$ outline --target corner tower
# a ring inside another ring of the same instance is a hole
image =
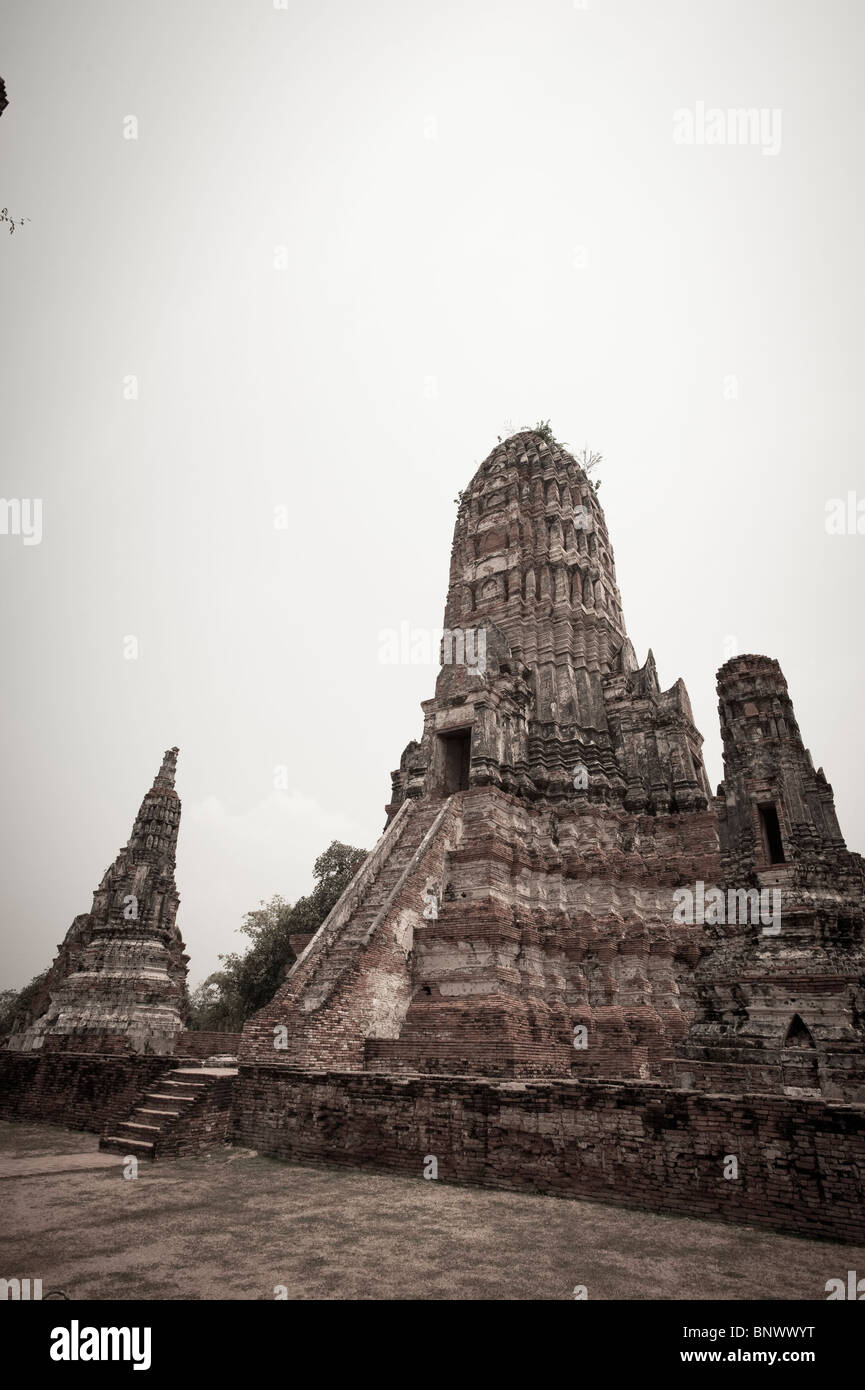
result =
[[[837,820],[832,789],[803,743],[783,674],[777,660],[748,654],[727,662],[717,673],[725,780],[719,789],[718,808],[722,862],[723,920],[706,926],[713,948],[695,972],[696,1013],[674,1070],[685,1084],[797,1093],[865,1101],[865,872],[861,856],[848,851]],[[763,912],[745,911],[749,893],[753,903],[759,893]]]

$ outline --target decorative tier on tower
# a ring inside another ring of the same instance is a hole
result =
[[[178,748],[167,750],[152,787],[141,804],[127,845],[108,869],[94,894],[91,912],[75,917],[31,1012],[27,1027],[12,1035],[7,1046],[12,1050],[70,1050],[169,1054],[183,1025],[187,958],[176,922],[179,899],[174,877],[181,804],[174,785]]]

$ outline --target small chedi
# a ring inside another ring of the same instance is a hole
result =
[[[440,672],[433,698],[423,704],[423,735],[405,749],[393,778],[386,830],[333,912],[298,958],[275,998],[245,1026],[240,1062],[398,1074],[657,1079],[682,1089],[707,1083],[865,1100],[863,860],[847,851],[836,820],[831,789],[803,747],[778,663],[761,657],[734,658],[719,673],[726,781],[712,796],[684,683],[661,689],[651,650],[641,667],[626,633],[610,540],[595,488],[581,463],[541,432],[523,431],[494,448],[461,496],[453,543]],[[683,888],[702,904],[733,896],[734,914],[676,912]],[[768,924],[748,907],[771,889],[779,912]]]
[[[12,1034],[7,1046],[11,1051],[66,1051],[171,1054],[183,1027],[187,960],[176,920],[179,898],[175,882],[175,861],[181,806],[174,784],[178,749],[167,750],[152,787],[142,802],[128,843],[108,869],[95,892],[91,912],[75,917],[32,1008],[27,1026]]]

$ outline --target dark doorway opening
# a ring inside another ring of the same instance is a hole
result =
[[[455,792],[467,789],[469,785],[471,750],[471,729],[464,729],[441,735],[443,762],[443,791],[446,796]]]
[[[799,1015],[795,1014],[791,1021],[786,1034],[784,1042],[784,1047],[815,1048],[813,1036]]]
[[[781,1057],[782,1083],[785,1088],[818,1094],[821,1090],[818,1055],[812,1034],[799,1015],[795,1013],[785,1035]]]
[[[769,863],[778,864],[786,862],[784,853],[779,820],[776,808],[773,803],[759,807],[760,818],[766,854]]]

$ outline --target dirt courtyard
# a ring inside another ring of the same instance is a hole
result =
[[[339,1169],[288,1165],[236,1147],[216,1149],[209,1155],[140,1165],[138,1178],[124,1178],[122,1157],[99,1154],[97,1137],[54,1127],[0,1123],[0,1277],[42,1278],[43,1289],[85,1299],[274,1299],[279,1286],[289,1299],[433,1299],[482,1300],[573,1299],[576,1286],[584,1286],[589,1299],[759,1299],[826,1300],[825,1281],[865,1267],[865,1248],[799,1239],[747,1227],[627,1210],[595,1203],[447,1185],[440,1181]]]

